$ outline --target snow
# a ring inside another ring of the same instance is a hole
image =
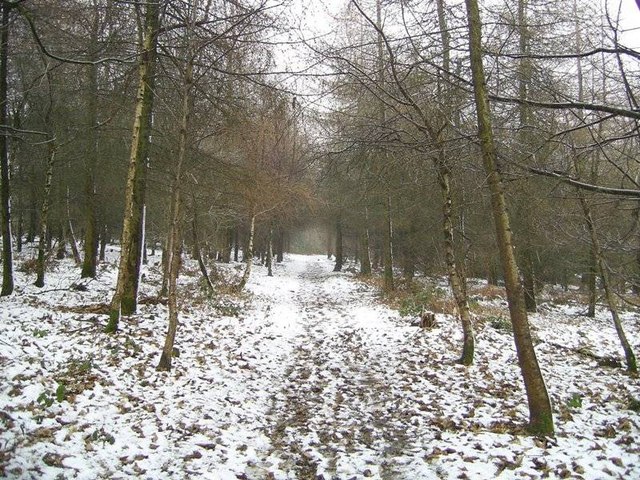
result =
[[[621,369],[599,366],[595,357],[622,357],[613,327],[604,310],[593,320],[581,315],[584,306],[547,303],[531,320],[540,361],[553,403],[557,431],[554,439],[536,439],[521,432],[528,414],[511,334],[478,320],[475,364],[469,368],[456,364],[462,337],[458,323],[452,317],[438,314],[436,328],[422,331],[379,302],[375,289],[346,273],[332,273],[333,264],[324,257],[289,255],[271,277],[257,264],[244,295],[208,294],[200,288],[196,266],[187,260],[181,280],[181,314],[176,347],[180,350],[171,372],[155,371],[168,319],[165,305],[142,303],[137,314],[124,319],[116,336],[102,334],[107,315],[91,306],[108,302],[115,282],[115,249],[95,280],[80,282],[78,269],[66,260],[54,263],[42,290],[32,286],[32,277],[18,271],[16,294],[0,299],[0,475],[8,478],[337,479],[401,479],[640,478],[639,415],[626,407],[630,399],[640,399],[640,380]],[[142,297],[152,296],[159,288],[160,274],[155,256],[143,272]],[[622,318],[637,353],[639,314],[627,311]],[[224,276],[240,275],[236,266],[221,266]],[[55,396],[60,382],[67,388],[62,403]]]

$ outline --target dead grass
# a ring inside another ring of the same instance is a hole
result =
[[[415,281],[407,281],[403,279],[396,279],[396,289],[390,292],[385,292],[384,287],[383,278],[376,276],[358,276],[358,280],[376,289],[379,293],[380,299],[382,303],[395,310],[401,310],[403,305],[413,297],[425,292],[429,292],[429,299],[425,306],[425,310],[435,313],[455,315],[457,312],[457,307],[454,299],[438,290]]]
[[[468,295],[470,298],[474,297],[478,297],[484,300],[493,300],[502,299],[506,298],[506,292],[504,288],[499,286],[486,284],[481,286],[471,287],[468,290]]]

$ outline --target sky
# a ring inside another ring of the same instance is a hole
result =
[[[636,0],[606,0],[609,10],[612,14],[616,14],[620,6],[620,22],[623,32],[623,41],[627,47],[640,50],[640,6],[636,2]]]

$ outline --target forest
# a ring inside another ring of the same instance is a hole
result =
[[[8,478],[417,479],[460,478],[640,478],[640,382],[636,357],[640,340],[640,5],[628,0],[93,0],[0,0],[0,203],[2,244],[0,306],[0,476]]]

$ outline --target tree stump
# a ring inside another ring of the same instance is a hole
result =
[[[435,313],[427,311],[426,312],[422,312],[420,319],[420,327],[424,329],[430,329],[436,326],[436,320]]]

